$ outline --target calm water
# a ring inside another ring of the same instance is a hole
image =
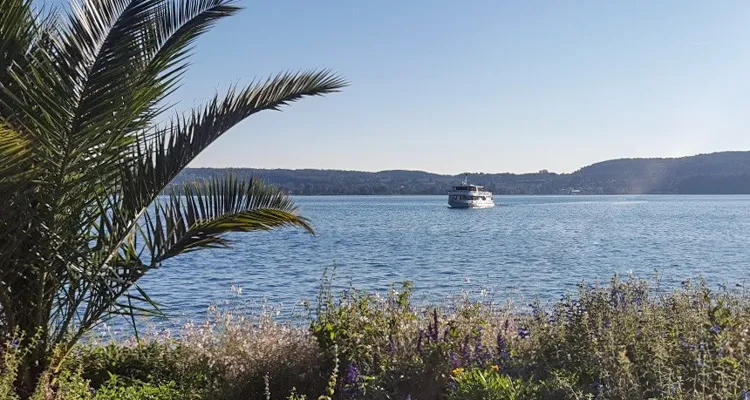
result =
[[[455,210],[447,208],[445,196],[410,197],[298,197],[303,213],[312,220],[318,235],[312,236],[296,230],[234,235],[235,249],[195,252],[173,260],[140,282],[153,298],[169,306],[169,313],[178,318],[203,318],[207,305],[238,299],[230,289],[234,284],[244,289],[241,298],[251,301],[266,297],[271,304],[282,304],[288,310],[303,299],[314,300],[323,270],[336,265],[337,284],[365,289],[387,289],[393,283],[409,280],[415,283],[421,301],[435,301],[463,290],[490,289],[496,298],[529,298],[537,295],[549,300],[574,289],[580,281],[607,280],[615,273],[632,273],[651,278],[658,271],[666,285],[678,285],[684,278],[703,276],[713,285],[743,283],[750,273],[750,196],[624,196],[496,197],[499,207],[480,210]]]

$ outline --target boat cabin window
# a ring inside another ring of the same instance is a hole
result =
[[[450,198],[452,200],[487,200],[487,196],[478,196],[458,195],[451,195]]]

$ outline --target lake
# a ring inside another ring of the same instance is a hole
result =
[[[174,259],[141,280],[141,284],[154,299],[165,304],[174,321],[203,318],[208,305],[238,301],[267,302],[291,310],[305,298],[314,302],[324,269],[336,266],[336,283],[341,289],[351,284],[359,289],[386,290],[393,284],[407,280],[414,282],[418,301],[435,302],[463,291],[488,290],[497,301],[511,298],[522,303],[538,295],[543,300],[555,300],[582,281],[607,281],[615,274],[633,273],[651,279],[658,271],[666,287],[677,287],[684,279],[704,276],[711,285],[726,284],[736,287],[750,277],[750,196],[496,196],[497,208],[476,210],[448,209],[446,196],[382,197],[297,197],[303,215],[310,218],[317,232],[315,237],[296,229],[232,235],[236,245],[230,250],[213,250],[190,253]],[[233,285],[242,288],[241,296],[231,289]]]

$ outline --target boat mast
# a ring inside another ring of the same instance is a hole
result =
[[[465,174],[465,177],[463,181],[463,185],[467,185],[468,183],[467,184],[468,180],[468,174]]]

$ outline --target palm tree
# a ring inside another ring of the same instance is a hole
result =
[[[214,96],[203,106],[185,112],[165,114],[173,108],[164,100],[177,88],[188,65],[194,41],[218,21],[240,10],[233,0],[85,0],[73,3],[69,12],[33,9],[31,0],[0,0],[0,332],[7,336],[20,333],[25,344],[35,343],[23,369],[23,384],[29,389],[41,372],[48,368],[50,349],[69,350],[82,335],[101,322],[118,315],[131,316],[158,311],[147,295],[136,285],[139,278],[168,259],[195,250],[227,246],[226,233],[270,230],[289,225],[312,230],[288,197],[257,180],[243,181],[227,175],[207,182],[170,186],[170,182],[205,148],[239,122],[261,110],[274,110],[304,97],[336,92],[347,84],[342,78],[326,70],[283,74]]]

